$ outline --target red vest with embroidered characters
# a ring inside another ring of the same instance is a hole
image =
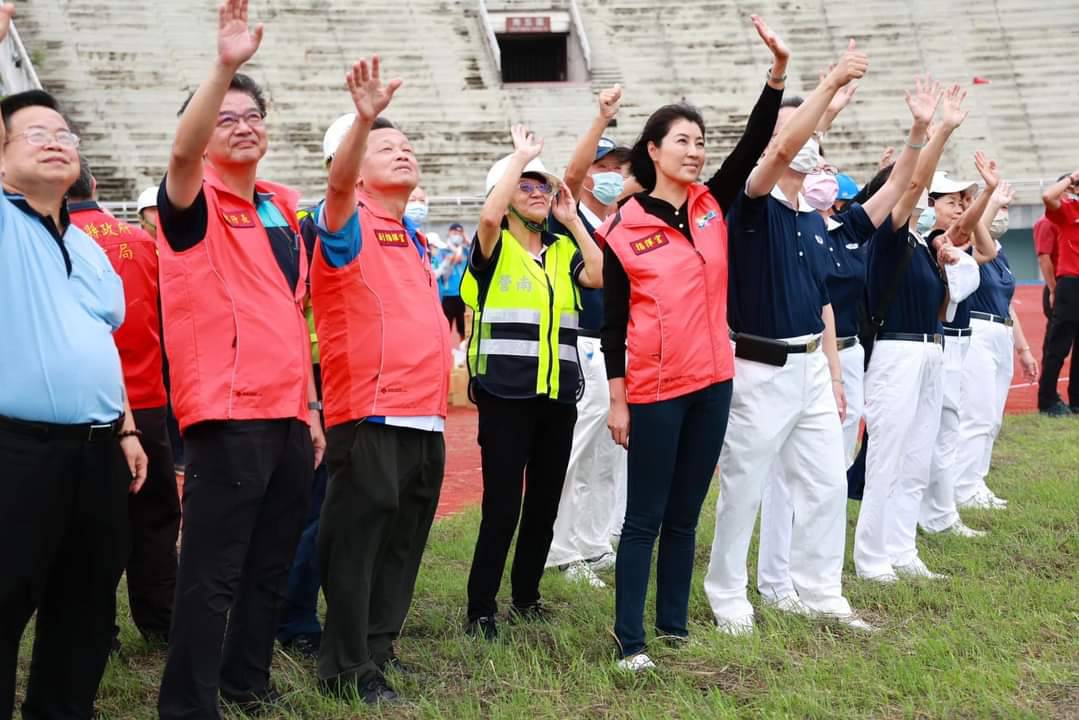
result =
[[[70,203],[70,220],[101,246],[123,283],[125,302],[125,318],[123,324],[113,335],[122,363],[126,391],[131,407],[137,410],[162,407],[168,402],[163,379],[159,304],[158,299],[158,258],[155,240],[143,230],[123,222],[101,208],[96,202]]]
[[[359,255],[344,267],[334,268],[324,260],[320,241],[315,250],[311,273],[312,301],[320,347],[325,419],[327,427],[368,417],[405,416],[446,416],[448,377],[452,364],[448,326],[443,313],[424,235],[416,234],[425,251],[422,258],[402,222],[381,208],[371,197],[360,193],[357,200],[362,244]]]
[[[295,289],[290,288],[272,252],[270,241],[252,199],[235,196],[207,166],[203,186],[207,207],[207,230],[203,241],[183,252],[172,251],[159,225],[158,234],[165,344],[170,366],[172,402],[181,430],[201,421],[296,418],[308,423],[307,385],[311,362],[309,334],[302,307],[307,269],[306,253],[302,251],[296,216],[299,193],[287,187],[257,180],[256,193],[268,195],[296,238],[300,277]]]
[[[618,257],[630,281],[630,297],[626,376],[627,400],[631,403],[651,403],[678,397],[734,377],[734,362],[726,316],[728,270],[727,229],[722,210],[705,185],[697,183],[689,188],[688,207],[692,243],[678,230],[644,211],[636,199],[631,199],[596,232],[597,238],[607,243]]]

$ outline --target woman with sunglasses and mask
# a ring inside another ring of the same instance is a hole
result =
[[[492,641],[497,635],[497,596],[509,547],[521,519],[512,574],[512,620],[543,620],[549,612],[541,603],[539,590],[572,445],[577,401],[583,388],[577,350],[578,313],[581,307],[579,287],[602,287],[602,254],[581,222],[573,197],[538,159],[544,143],[520,124],[511,129],[515,151],[495,164],[487,176],[487,195],[461,291],[463,300],[474,310],[473,331],[468,350],[471,394],[478,407],[483,486],[482,517],[468,583],[468,634]],[[551,212],[573,237],[551,234],[546,225]],[[526,482],[522,508],[522,480]]]

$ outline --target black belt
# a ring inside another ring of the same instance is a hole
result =
[[[883,340],[931,343],[943,346],[943,336],[938,334],[901,333],[889,332],[878,334],[877,340]]]
[[[92,423],[71,425],[26,421],[0,416],[0,430],[32,437],[43,440],[56,440],[75,443],[93,443],[111,439],[115,440],[121,426],[122,418],[109,423]]]
[[[601,337],[600,331],[589,330],[583,329],[578,329],[578,336],[581,337],[596,339],[600,339]]]
[[[859,340],[857,336],[837,338],[837,348],[841,351],[852,347],[858,344]]]
[[[781,367],[785,365],[789,354],[813,353],[821,347],[821,337],[817,336],[805,343],[794,344],[779,340],[740,333],[730,331],[730,338],[736,342],[735,357]]]
[[[972,330],[969,328],[965,328],[959,329],[955,328],[943,327],[943,334],[948,337],[968,337],[972,335]]]
[[[1002,324],[1008,327],[1011,327],[1015,324],[1011,317],[1004,317],[990,313],[988,313],[977,311],[971,311],[970,315],[972,319],[975,319]]]

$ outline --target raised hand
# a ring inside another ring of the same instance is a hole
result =
[[[839,90],[832,99],[828,107],[828,113],[837,115],[845,109],[850,103],[858,88],[857,82],[850,82]]]
[[[12,19],[15,14],[15,6],[9,2],[4,4],[0,5],[0,42],[8,35]]]
[[[975,152],[975,164],[978,171],[985,183],[988,191],[993,192],[1000,185],[1000,176],[998,167],[996,161],[990,159],[981,151]]]
[[[836,83],[840,87],[847,85],[851,81],[862,78],[867,71],[869,62],[867,55],[857,49],[856,42],[852,37],[849,42],[848,49],[840,59],[832,68],[829,75]]]
[[[882,170],[887,167],[893,164],[896,150],[894,146],[887,146],[883,150],[878,163],[878,170]]]
[[[239,68],[255,54],[262,40],[263,34],[263,25],[259,22],[251,32],[248,22],[248,0],[227,0],[219,7],[218,59],[225,66],[234,69]]]
[[[619,112],[622,95],[622,88],[620,84],[615,84],[614,86],[601,92],[599,98],[599,102],[600,114],[608,120],[613,120]]]
[[[761,39],[771,52],[776,65],[781,64],[784,68],[790,56],[790,51],[781,38],[773,31],[769,28],[764,19],[756,15],[751,15],[751,20]]]
[[[346,82],[359,118],[370,123],[381,114],[390,103],[394,94],[403,82],[399,79],[395,79],[383,86],[381,79],[380,57],[375,54],[369,64],[366,58],[362,58],[353,65],[351,71],[346,74]]]
[[[578,221],[577,206],[575,201],[572,195],[563,183],[552,205],[552,211],[556,219],[565,227],[569,227],[574,223]]]
[[[927,75],[924,79],[920,77],[916,78],[914,91],[905,91],[905,99],[913,119],[916,124],[927,126],[932,120],[943,95],[941,84]]]
[[[962,104],[966,97],[967,93],[957,84],[950,87],[944,94],[941,109],[941,115],[940,120],[941,124],[954,130],[960,126],[968,115],[969,110],[963,108]]]
[[[515,152],[524,158],[529,162],[537,157],[541,154],[543,147],[543,140],[535,137],[533,133],[528,128],[522,124],[516,124],[511,129],[511,134],[513,141]]]
[[[1012,186],[1007,181],[1001,181],[991,197],[991,202],[995,203],[998,207],[1007,207],[1014,200],[1015,192]]]

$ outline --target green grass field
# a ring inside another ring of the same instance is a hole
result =
[[[792,717],[797,718],[1079,718],[1079,419],[1051,421],[1029,416],[1008,418],[996,450],[990,485],[1011,503],[1008,511],[964,513],[968,525],[991,531],[984,539],[919,538],[923,558],[932,569],[951,574],[951,580],[880,587],[853,578],[848,537],[847,596],[882,632],[866,638],[805,619],[758,612],[759,632],[752,638],[734,639],[715,632],[701,584],[713,530],[714,491],[700,522],[697,571],[691,603],[691,643],[679,649],[649,646],[659,672],[633,677],[615,670],[611,635],[614,592],[574,586],[549,572],[542,585],[546,600],[559,614],[551,625],[502,626],[502,639],[492,646],[463,636],[465,584],[478,523],[476,511],[444,521],[433,530],[411,615],[397,649],[401,658],[418,671],[415,677],[390,679],[408,702],[383,710],[323,698],[315,689],[313,664],[277,653],[273,679],[287,695],[288,706],[270,711],[269,717],[323,719],[358,718],[511,718],[515,719]],[[99,693],[101,718],[153,718],[163,655],[146,647],[126,617],[121,622],[124,651],[111,661]],[[29,643],[24,641],[20,681],[27,668]],[[852,534],[858,505],[850,504],[850,530]],[[750,577],[756,577],[753,546]]]

